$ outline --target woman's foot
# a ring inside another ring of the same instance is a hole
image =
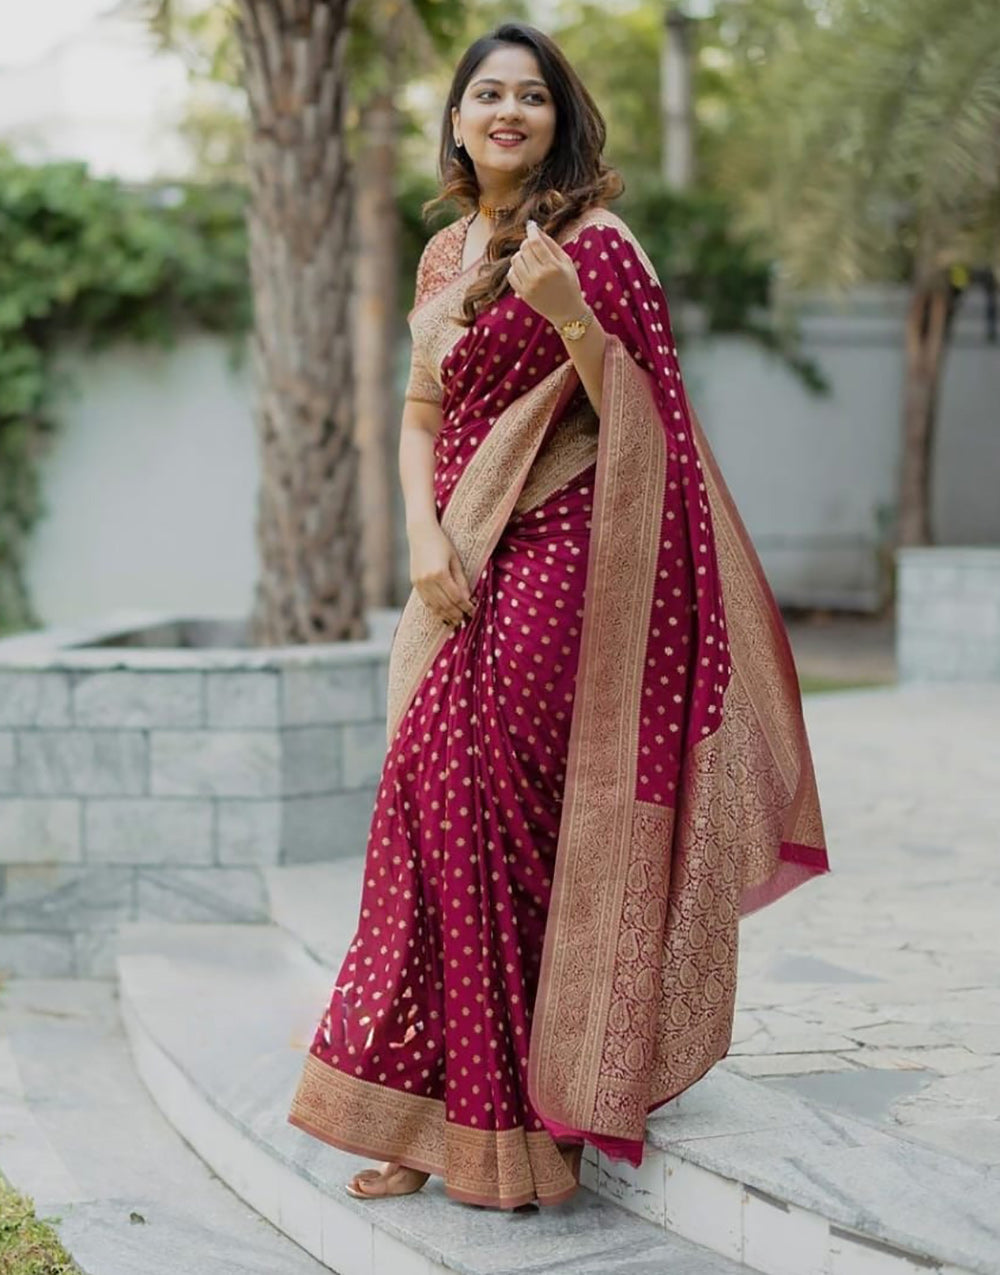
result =
[[[386,1162],[380,1169],[369,1168],[358,1171],[345,1185],[345,1190],[357,1198],[375,1198],[383,1196],[394,1196],[410,1194],[420,1190],[430,1176],[428,1172],[421,1171],[402,1165],[397,1162]]]

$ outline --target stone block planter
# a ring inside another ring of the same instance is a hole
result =
[[[900,682],[939,680],[972,681],[1000,681],[1000,548],[970,546],[966,547],[926,547],[902,549],[898,553],[898,589],[896,643]]]
[[[399,611],[372,611],[367,641],[277,648],[249,648],[238,621],[121,615],[100,624],[22,634],[0,642],[0,972],[37,976],[113,977],[116,927],[123,920],[266,922],[270,919],[262,866],[363,854],[384,754],[388,655]]]

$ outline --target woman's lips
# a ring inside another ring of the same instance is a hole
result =
[[[491,135],[490,140],[500,146],[510,148],[521,144],[525,139],[523,136],[515,140],[500,138]]]

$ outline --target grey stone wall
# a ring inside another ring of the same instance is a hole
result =
[[[1000,680],[1000,548],[971,547],[907,548],[898,552],[897,657],[900,681],[958,680]]]
[[[386,681],[389,647],[398,611],[370,616],[375,636],[364,642],[263,649],[195,649],[72,645],[74,633],[50,631],[0,641],[0,970],[19,975],[111,977],[117,926],[122,920],[265,922],[270,918],[262,866],[334,858],[364,850],[385,749]],[[120,624],[76,632],[76,640],[106,641]],[[169,623],[157,616],[157,632],[169,631]]]

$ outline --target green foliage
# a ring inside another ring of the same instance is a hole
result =
[[[679,341],[683,340],[680,303],[695,302],[703,313],[705,329],[711,333],[741,333],[779,357],[810,391],[827,392],[828,383],[815,362],[803,354],[797,330],[786,316],[779,327],[769,319],[773,270],[765,239],[760,235],[742,234],[736,229],[737,215],[732,202],[716,192],[697,187],[677,193],[658,182],[644,182],[625,191],[619,210],[644,246],[658,272],[671,303],[673,325]]]
[[[731,230],[732,210],[720,196],[696,189],[679,193],[657,182],[628,189],[621,199],[621,211],[645,247],[671,295],[703,305],[710,331],[737,331],[743,327],[751,307],[767,305],[770,268],[759,247],[750,240],[737,238]]]
[[[34,1204],[30,1197],[18,1193],[0,1175],[0,1271],[7,1275],[78,1275],[79,1269],[61,1243],[54,1229],[35,1215]]]
[[[743,89],[730,97],[727,121],[717,140],[717,174],[731,189],[739,190],[747,219],[769,231],[790,283],[850,286],[862,280],[904,281],[958,264],[1000,268],[1000,187],[995,144],[1000,128],[1000,9],[993,0],[880,0],[830,0],[821,8],[801,0],[760,0],[753,6],[722,0],[715,55],[728,58],[731,83]],[[748,47],[746,15],[762,5],[782,20],[756,33]],[[756,65],[747,62],[747,47],[757,50]]]
[[[624,175],[627,187],[647,173],[660,171],[661,131],[659,117],[660,83],[660,60],[664,6],[660,1],[643,3],[625,11],[591,2],[572,5],[572,15],[550,32],[597,103],[607,126],[606,159]]]
[[[93,179],[79,163],[56,163],[30,167],[0,149],[0,632],[36,624],[25,588],[23,566],[26,538],[42,513],[37,462],[56,427],[51,415],[52,357],[60,338],[73,337],[95,346],[120,338],[167,343],[187,324],[232,334],[246,330],[250,317],[242,190],[175,186],[131,189],[116,181]]]

